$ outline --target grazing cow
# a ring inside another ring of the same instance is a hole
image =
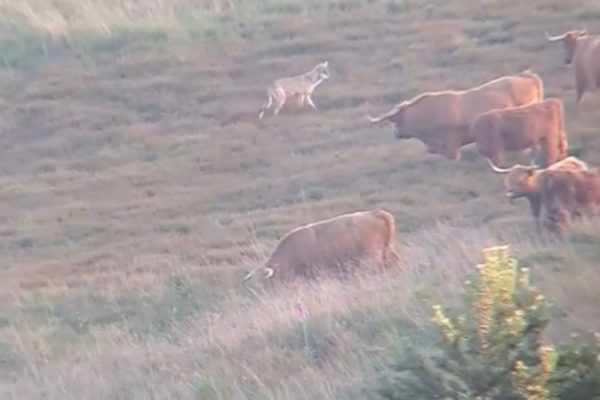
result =
[[[474,142],[475,138],[471,135],[470,128],[474,120],[480,113],[494,109],[523,105],[541,101],[543,97],[543,83],[540,77],[532,72],[526,71],[517,74],[501,77],[467,90],[451,90],[436,92],[427,92],[419,95],[408,101],[404,101],[397,105],[389,111],[378,117],[367,116],[371,122],[377,123],[389,120],[395,124],[395,137],[401,139],[416,138],[424,143],[429,153],[440,154],[451,160],[459,159],[460,147]]]
[[[492,160],[494,164],[501,165],[505,164],[504,150],[521,151],[529,149],[534,150],[538,145],[543,149],[545,156],[545,167],[565,158],[567,154],[568,143],[563,126],[563,106],[560,100],[553,98],[548,98],[540,102],[531,104],[488,111],[481,114],[476,118],[472,126],[472,133],[474,137],[479,151],[483,156]]]
[[[584,93],[587,91],[594,92],[600,84],[600,36],[596,35],[588,35],[586,30],[571,30],[561,35],[555,36],[550,36],[546,31],[546,38],[551,42],[562,42],[565,50],[564,62],[568,65],[573,63],[576,89],[576,103],[580,102]]]
[[[540,182],[542,201],[546,208],[546,217],[545,226],[551,230],[561,232],[563,228],[567,226],[573,218],[582,215],[586,215],[590,216],[598,213],[600,209],[600,171],[596,169],[591,170],[587,169],[578,171],[558,170],[543,176]]]
[[[297,276],[306,277],[315,277],[319,269],[335,268],[340,264],[372,257],[380,266],[388,267],[398,263],[399,259],[394,249],[395,233],[395,218],[387,211],[375,209],[345,214],[296,228],[286,234],[281,240],[264,266],[254,270],[247,274],[243,281],[250,279],[258,270],[262,270],[262,274],[265,279],[274,277],[281,281]]]
[[[541,169],[534,165],[530,166],[526,166],[517,164],[510,168],[500,168],[494,165],[491,160],[487,159],[494,172],[501,174],[506,174],[505,183],[506,196],[511,200],[523,197],[527,198],[530,205],[531,212],[535,220],[537,229],[540,230],[540,214],[543,206],[540,183],[541,177],[551,171],[561,170],[572,171],[580,171],[589,169],[587,163],[575,157],[571,156],[565,158],[560,161],[555,163],[544,169]]]

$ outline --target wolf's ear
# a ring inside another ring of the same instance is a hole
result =
[[[325,61],[320,64],[326,67],[328,66],[328,61]]]

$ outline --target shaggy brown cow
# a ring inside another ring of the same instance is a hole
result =
[[[295,276],[314,277],[320,268],[329,269],[337,267],[339,264],[366,258],[373,258],[381,266],[387,267],[397,263],[399,259],[394,249],[395,233],[395,220],[392,214],[383,210],[367,210],[342,215],[296,228],[289,232],[283,237],[266,263],[264,267],[256,269],[247,274],[243,281],[249,280],[259,269],[263,272],[265,278],[275,277],[279,280],[285,280]]]
[[[600,171],[594,170],[570,171],[560,170],[552,171],[543,175],[540,181],[541,194],[542,202],[546,208],[545,226],[551,230],[561,232],[570,222],[575,217],[581,215],[587,215],[589,216],[597,214],[600,209]]]
[[[545,157],[545,167],[565,158],[567,154],[568,144],[563,125],[563,106],[560,100],[553,98],[549,98],[540,102],[527,105],[487,111],[478,116],[472,126],[472,133],[474,137],[479,151],[484,157],[489,158],[497,165],[504,165],[505,161],[504,154],[505,150],[520,151],[529,149],[534,150],[538,146],[542,147]]]
[[[538,230],[541,228],[540,221],[540,215],[543,203],[541,197],[540,177],[551,171],[561,170],[574,171],[588,170],[588,165],[583,161],[575,157],[571,156],[551,165],[545,169],[541,169],[534,165],[533,166],[515,165],[510,168],[500,168],[494,165],[491,160],[487,159],[494,172],[501,174],[506,174],[505,181],[506,196],[511,200],[523,197],[527,198],[531,211],[536,223]]]
[[[526,71],[521,73],[501,77],[467,90],[452,90],[423,93],[408,101],[404,101],[397,105],[389,111],[378,117],[367,116],[370,121],[376,123],[390,120],[395,123],[395,137],[402,139],[415,138],[421,140],[425,145],[429,153],[440,154],[452,160],[458,159],[461,146],[475,142],[475,138],[471,135],[470,128],[475,118],[483,112],[495,109],[529,104],[543,100],[543,84],[541,78],[535,73]]]
[[[576,103],[580,102],[584,93],[587,91],[594,92],[600,83],[600,36],[596,35],[588,35],[586,30],[572,30],[558,36],[550,36],[546,31],[546,38],[551,42],[557,42],[562,41],[565,51],[564,63],[568,65],[573,63],[576,89]]]

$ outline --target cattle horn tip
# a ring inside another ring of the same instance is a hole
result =
[[[497,166],[487,157],[486,156],[486,160],[491,167],[494,172],[502,174],[506,174],[506,173],[510,172],[511,169],[509,168],[504,169]]]
[[[264,268],[266,276],[266,280],[267,279],[271,278],[274,274],[274,270],[271,268],[267,267],[265,268]]]
[[[551,36],[548,31],[545,31],[545,36],[548,41],[553,42],[559,41],[564,39],[566,35],[566,34],[555,36]]]
[[[242,281],[243,282],[245,282],[249,280],[254,274],[256,270],[254,270],[250,271],[247,275],[245,275]]]

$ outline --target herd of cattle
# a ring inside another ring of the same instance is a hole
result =
[[[394,133],[398,139],[414,138],[422,141],[428,152],[444,156],[451,160],[459,160],[461,147],[474,143],[496,173],[505,174],[506,195],[511,199],[523,197],[528,200],[538,231],[547,230],[560,233],[574,218],[596,214],[600,206],[600,170],[589,166],[583,161],[568,154],[568,142],[564,127],[562,101],[556,98],[544,98],[544,85],[539,75],[529,70],[515,74],[501,77],[466,90],[448,90],[422,93],[410,100],[401,102],[380,116],[367,118],[373,123],[393,122],[395,126]],[[376,209],[350,213],[296,228],[283,237],[264,266],[250,272],[244,279],[245,282],[262,269],[261,277],[269,279],[275,276],[282,279],[297,275],[311,276],[317,268],[345,263],[351,260],[369,258],[384,267],[399,263],[399,258],[394,249],[395,220],[388,211]],[[568,31],[560,36],[545,35],[550,42],[562,42],[565,50],[564,63],[573,64],[577,104],[586,91],[595,91],[600,82],[600,36],[588,35],[585,30]],[[303,105],[305,100],[315,109],[311,96],[315,88],[329,77],[328,62],[322,62],[306,74],[275,80],[267,90],[268,98],[260,113],[259,118],[275,103],[275,116],[288,98],[297,97],[299,105]],[[530,152],[534,155],[540,149],[544,160],[541,166],[517,164],[509,168],[503,167],[506,151]]]

